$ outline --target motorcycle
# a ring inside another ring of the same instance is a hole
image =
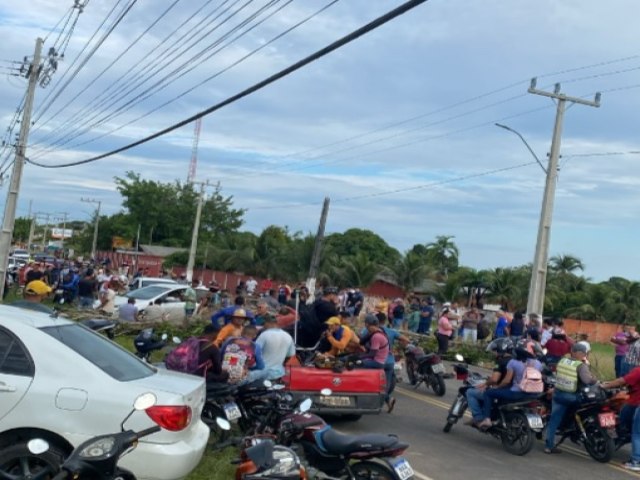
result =
[[[539,412],[544,408],[538,399],[528,399],[522,401],[499,404],[493,407],[491,416],[492,426],[486,430],[478,430],[500,439],[504,450],[514,455],[525,455],[532,449],[536,435],[540,436],[545,424]],[[487,378],[475,372],[469,372],[468,365],[459,363],[453,366],[457,379],[463,381],[456,397],[449,410],[443,431],[448,434],[454,425],[463,417],[468,405],[466,395],[467,391],[484,383]],[[463,357],[458,354],[455,359],[463,363]]]
[[[134,449],[141,438],[151,435],[162,429],[157,425],[138,432],[131,430],[124,430],[124,424],[135,411],[143,411],[155,405],[156,399],[154,393],[147,393],[138,397],[134,403],[133,409],[122,422],[120,433],[100,435],[90,439],[78,445],[62,464],[52,480],[68,480],[82,478],[90,478],[98,480],[137,480],[133,473],[118,466],[120,458]],[[35,438],[28,442],[29,451],[34,455],[41,455],[49,450],[49,444],[45,439]],[[49,473],[49,479],[54,472],[39,472],[43,479]],[[19,475],[11,478],[21,478]]]
[[[137,335],[134,340],[134,346],[136,351],[136,355],[148,363],[151,363],[151,356],[154,351],[162,350],[167,344],[168,336],[165,332],[160,338],[156,335],[153,328],[146,328]],[[173,336],[172,342],[177,345],[181,343],[181,338]]]
[[[446,392],[446,387],[444,379],[445,367],[440,357],[434,353],[425,354],[424,349],[410,343],[405,350],[405,357],[406,371],[411,385],[416,389],[422,383],[431,388],[437,396],[444,396]]]
[[[292,449],[276,444],[271,436],[255,436],[246,439],[244,448],[240,455],[240,459],[233,462],[238,464],[235,476],[236,480],[271,479],[285,479],[298,480],[307,479],[306,471],[296,453]]]
[[[617,421],[617,414],[611,407],[610,400],[613,394],[602,389],[597,384],[581,388],[579,394],[583,399],[578,407],[569,409],[563,419],[557,433],[560,439],[555,445],[559,447],[567,438],[577,444],[582,444],[590,456],[595,460],[602,463],[606,463],[610,461],[616,449],[616,444],[619,443],[618,448],[624,443],[624,437],[618,439],[618,433],[616,429]]]

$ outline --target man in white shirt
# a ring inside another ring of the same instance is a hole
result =
[[[295,346],[290,335],[278,327],[275,317],[271,316],[266,316],[264,323],[264,329],[260,334],[256,340],[256,344],[260,346],[267,373],[265,378],[271,380],[277,379],[283,377],[285,373],[284,365],[287,359],[295,355]]]
[[[121,305],[118,310],[118,314],[119,320],[126,322],[137,322],[138,318],[139,308],[135,305],[136,301],[135,298],[129,298],[127,304]]]
[[[254,295],[255,291],[257,287],[258,283],[253,277],[250,277],[248,281],[247,279],[246,286],[246,290],[248,295]]]

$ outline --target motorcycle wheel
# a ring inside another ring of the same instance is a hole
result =
[[[526,454],[533,448],[535,434],[530,428],[527,420],[524,414],[517,412],[507,414],[505,420],[506,424],[506,428],[501,436],[502,443],[504,450],[511,454],[521,456]]]
[[[387,467],[376,462],[366,461],[362,461],[350,466],[353,476],[357,480],[396,480],[397,478],[394,472],[393,472]]]
[[[219,417],[226,419],[226,415],[223,409],[222,409],[216,405],[209,403],[205,403],[202,411],[201,418],[203,421],[210,428],[209,445],[215,448],[220,446],[228,440],[230,436],[230,431],[221,429],[216,422],[216,418]]]
[[[585,429],[587,437],[584,443],[585,448],[591,457],[595,460],[602,463],[608,463],[611,459],[615,451],[615,443],[605,430],[596,423],[595,419],[591,418],[589,422],[585,422]]]
[[[432,380],[431,386],[437,396],[444,396],[446,392],[446,385],[442,374],[437,374]]]
[[[461,418],[462,418],[466,410],[467,406],[466,400],[462,395],[458,395],[453,403],[450,408],[447,417],[447,422],[443,428],[443,432],[448,433],[450,432],[454,424]],[[455,410],[458,413],[454,413]]]
[[[409,381],[409,382],[412,386],[417,384],[417,378],[414,367],[411,361],[406,361],[406,370]]]

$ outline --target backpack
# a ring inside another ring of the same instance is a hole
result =
[[[529,393],[542,393],[544,389],[544,386],[541,372],[531,365],[528,362],[525,366],[525,368],[522,379],[518,385],[522,392]]]
[[[204,365],[199,363],[200,348],[201,344],[204,340],[197,337],[190,337],[184,341],[167,355],[165,361],[166,368],[169,370],[177,371],[185,373],[194,374]]]
[[[242,380],[246,377],[248,370],[256,365],[255,348],[254,342],[246,338],[239,337],[235,337],[225,341],[221,349],[222,355],[222,370],[229,373],[230,381],[235,382]]]

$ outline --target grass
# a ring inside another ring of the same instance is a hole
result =
[[[591,364],[591,369],[595,376],[601,380],[610,380],[615,378],[614,357],[615,356],[614,345],[603,343],[594,343],[590,345],[592,349],[589,355],[589,360]]]

